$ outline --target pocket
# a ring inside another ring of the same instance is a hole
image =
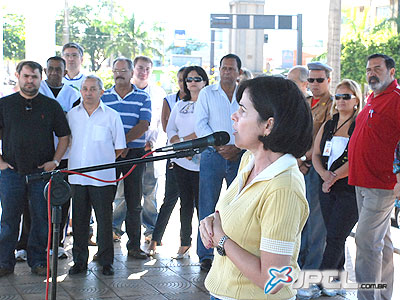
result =
[[[104,126],[94,125],[93,127],[93,131],[92,135],[93,137],[93,141],[106,141],[109,135],[109,133],[108,128]]]

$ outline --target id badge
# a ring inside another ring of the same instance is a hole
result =
[[[329,157],[331,153],[332,147],[332,141],[326,141],[322,156],[324,156]]]

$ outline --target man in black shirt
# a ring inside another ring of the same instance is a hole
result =
[[[42,193],[46,182],[41,181],[25,184],[25,175],[28,174],[54,170],[58,165],[68,146],[70,130],[62,108],[57,102],[39,93],[39,89],[42,72],[42,67],[38,63],[31,61],[26,61],[19,64],[17,68],[17,77],[20,88],[20,92],[11,95],[0,99],[0,126],[2,141],[2,156],[0,156],[0,192],[2,209],[0,239],[0,277],[13,273],[15,262],[14,250],[17,243],[20,219],[25,199],[29,199],[29,207],[31,214],[31,230],[29,234],[27,253],[28,263],[33,273],[40,275],[46,275],[47,212],[47,204]],[[53,133],[60,139],[55,151]]]

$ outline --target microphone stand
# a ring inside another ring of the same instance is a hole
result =
[[[70,199],[71,190],[68,183],[64,180],[64,176],[74,175],[75,174],[63,173],[68,169],[63,169],[57,170],[28,175],[25,177],[26,183],[28,183],[40,180],[47,181],[52,179],[51,194],[52,217],[53,231],[52,278],[51,299],[56,300],[57,280],[58,252],[59,235],[61,220],[61,206]],[[172,158],[182,158],[198,154],[206,148],[195,148],[186,150],[178,151],[174,153],[144,158],[140,158],[124,160],[112,163],[70,170],[71,171],[79,173],[83,173],[107,169],[113,168],[125,165],[130,165],[162,160]],[[48,183],[44,190],[46,201],[48,195],[47,191],[48,187]]]

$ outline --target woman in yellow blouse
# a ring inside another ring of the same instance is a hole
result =
[[[301,231],[308,217],[308,206],[305,196],[304,178],[298,168],[296,159],[302,156],[312,145],[312,119],[309,107],[302,94],[294,83],[283,78],[273,77],[261,77],[242,82],[237,93],[240,109],[232,115],[235,140],[235,146],[248,150],[243,156],[237,176],[225,195],[217,204],[215,213],[202,220],[200,226],[201,239],[206,247],[215,247],[219,255],[216,255],[209,273],[205,281],[206,288],[210,291],[211,299],[295,299],[295,292],[291,285],[297,278],[299,270],[297,259],[299,251]]]

